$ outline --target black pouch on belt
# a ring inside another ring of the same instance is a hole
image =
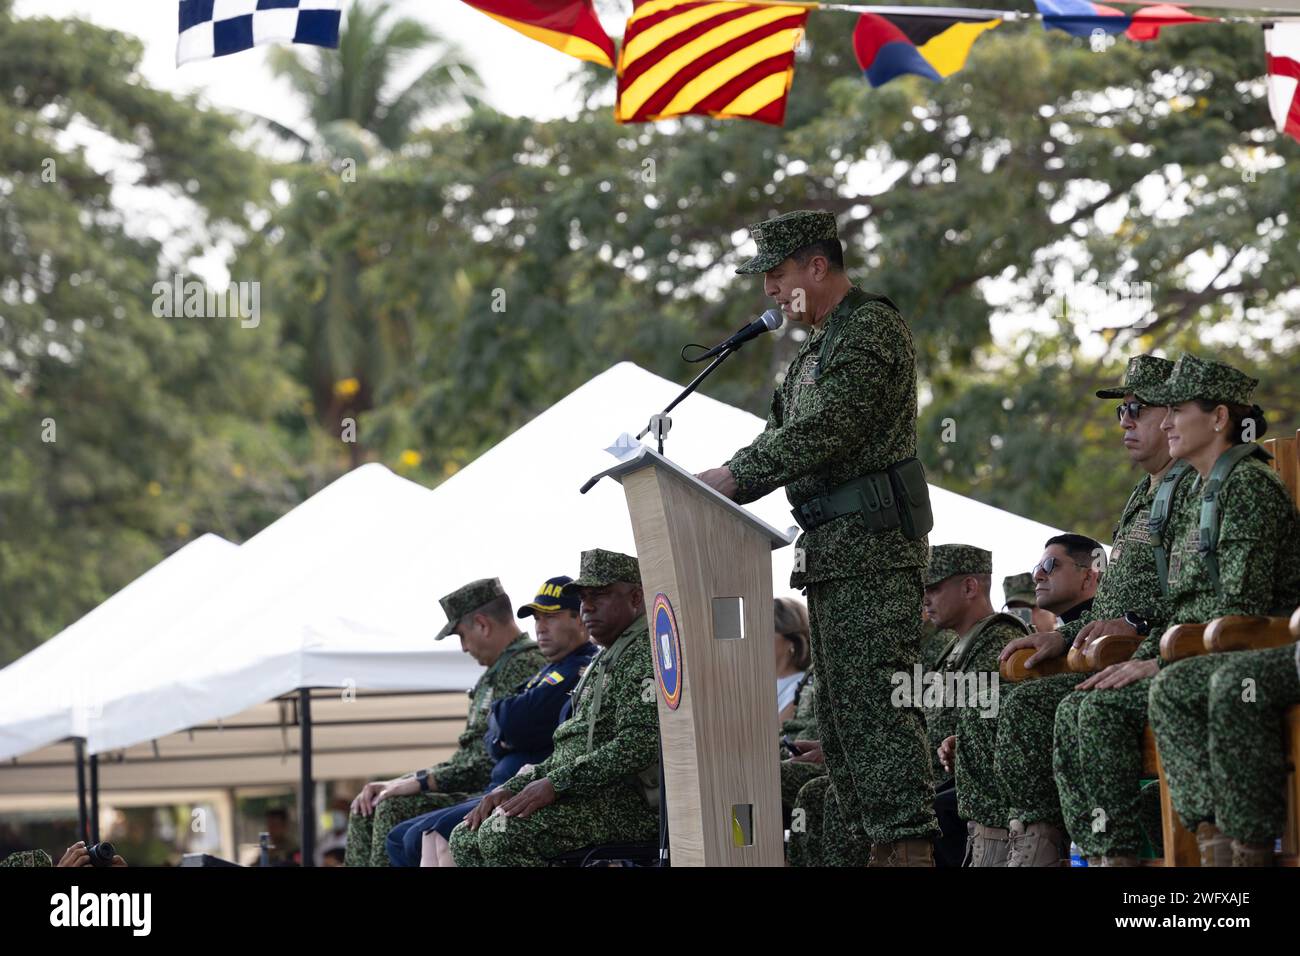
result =
[[[896,505],[895,492],[889,477],[885,472],[873,472],[857,480],[858,492],[861,503],[861,512],[866,529],[871,534],[900,527],[899,509]]]
[[[897,512],[903,535],[910,540],[920,540],[932,530],[934,521],[924,469],[919,459],[912,457],[893,464],[886,470],[897,501]]]

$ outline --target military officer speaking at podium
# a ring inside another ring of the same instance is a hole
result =
[[[860,289],[846,276],[834,216],[824,211],[794,211],[749,228],[759,250],[736,271],[764,276],[764,293],[777,301],[787,319],[807,326],[809,334],[773,396],[765,431],[723,465],[697,477],[739,504],[753,501],[784,485],[803,534],[797,543],[791,586],[805,589],[811,618],[812,654],[818,685],[817,715],[830,783],[824,825],[853,849],[849,858],[871,866],[932,866],[931,836],[937,833],[930,762],[920,710],[891,705],[891,674],[911,673],[919,654],[922,575],[927,556],[926,534],[932,525],[925,475],[916,457],[916,360],[909,330],[892,300]]]

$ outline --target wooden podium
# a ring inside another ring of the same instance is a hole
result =
[[[766,524],[645,445],[636,454],[591,480],[612,476],[623,484],[632,522],[654,654],[672,866],[783,866],[783,835],[779,783],[778,726],[775,693],[772,550],[790,544],[794,539]]]

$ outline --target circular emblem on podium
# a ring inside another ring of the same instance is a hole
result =
[[[665,594],[659,592],[655,598],[652,615],[654,660],[657,682],[663,699],[669,708],[675,710],[680,704],[683,686],[681,642],[672,606]]]

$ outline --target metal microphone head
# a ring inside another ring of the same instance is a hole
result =
[[[773,308],[765,311],[761,317],[761,320],[768,331],[773,331],[780,327],[783,323],[784,319],[783,313],[778,309]]]

